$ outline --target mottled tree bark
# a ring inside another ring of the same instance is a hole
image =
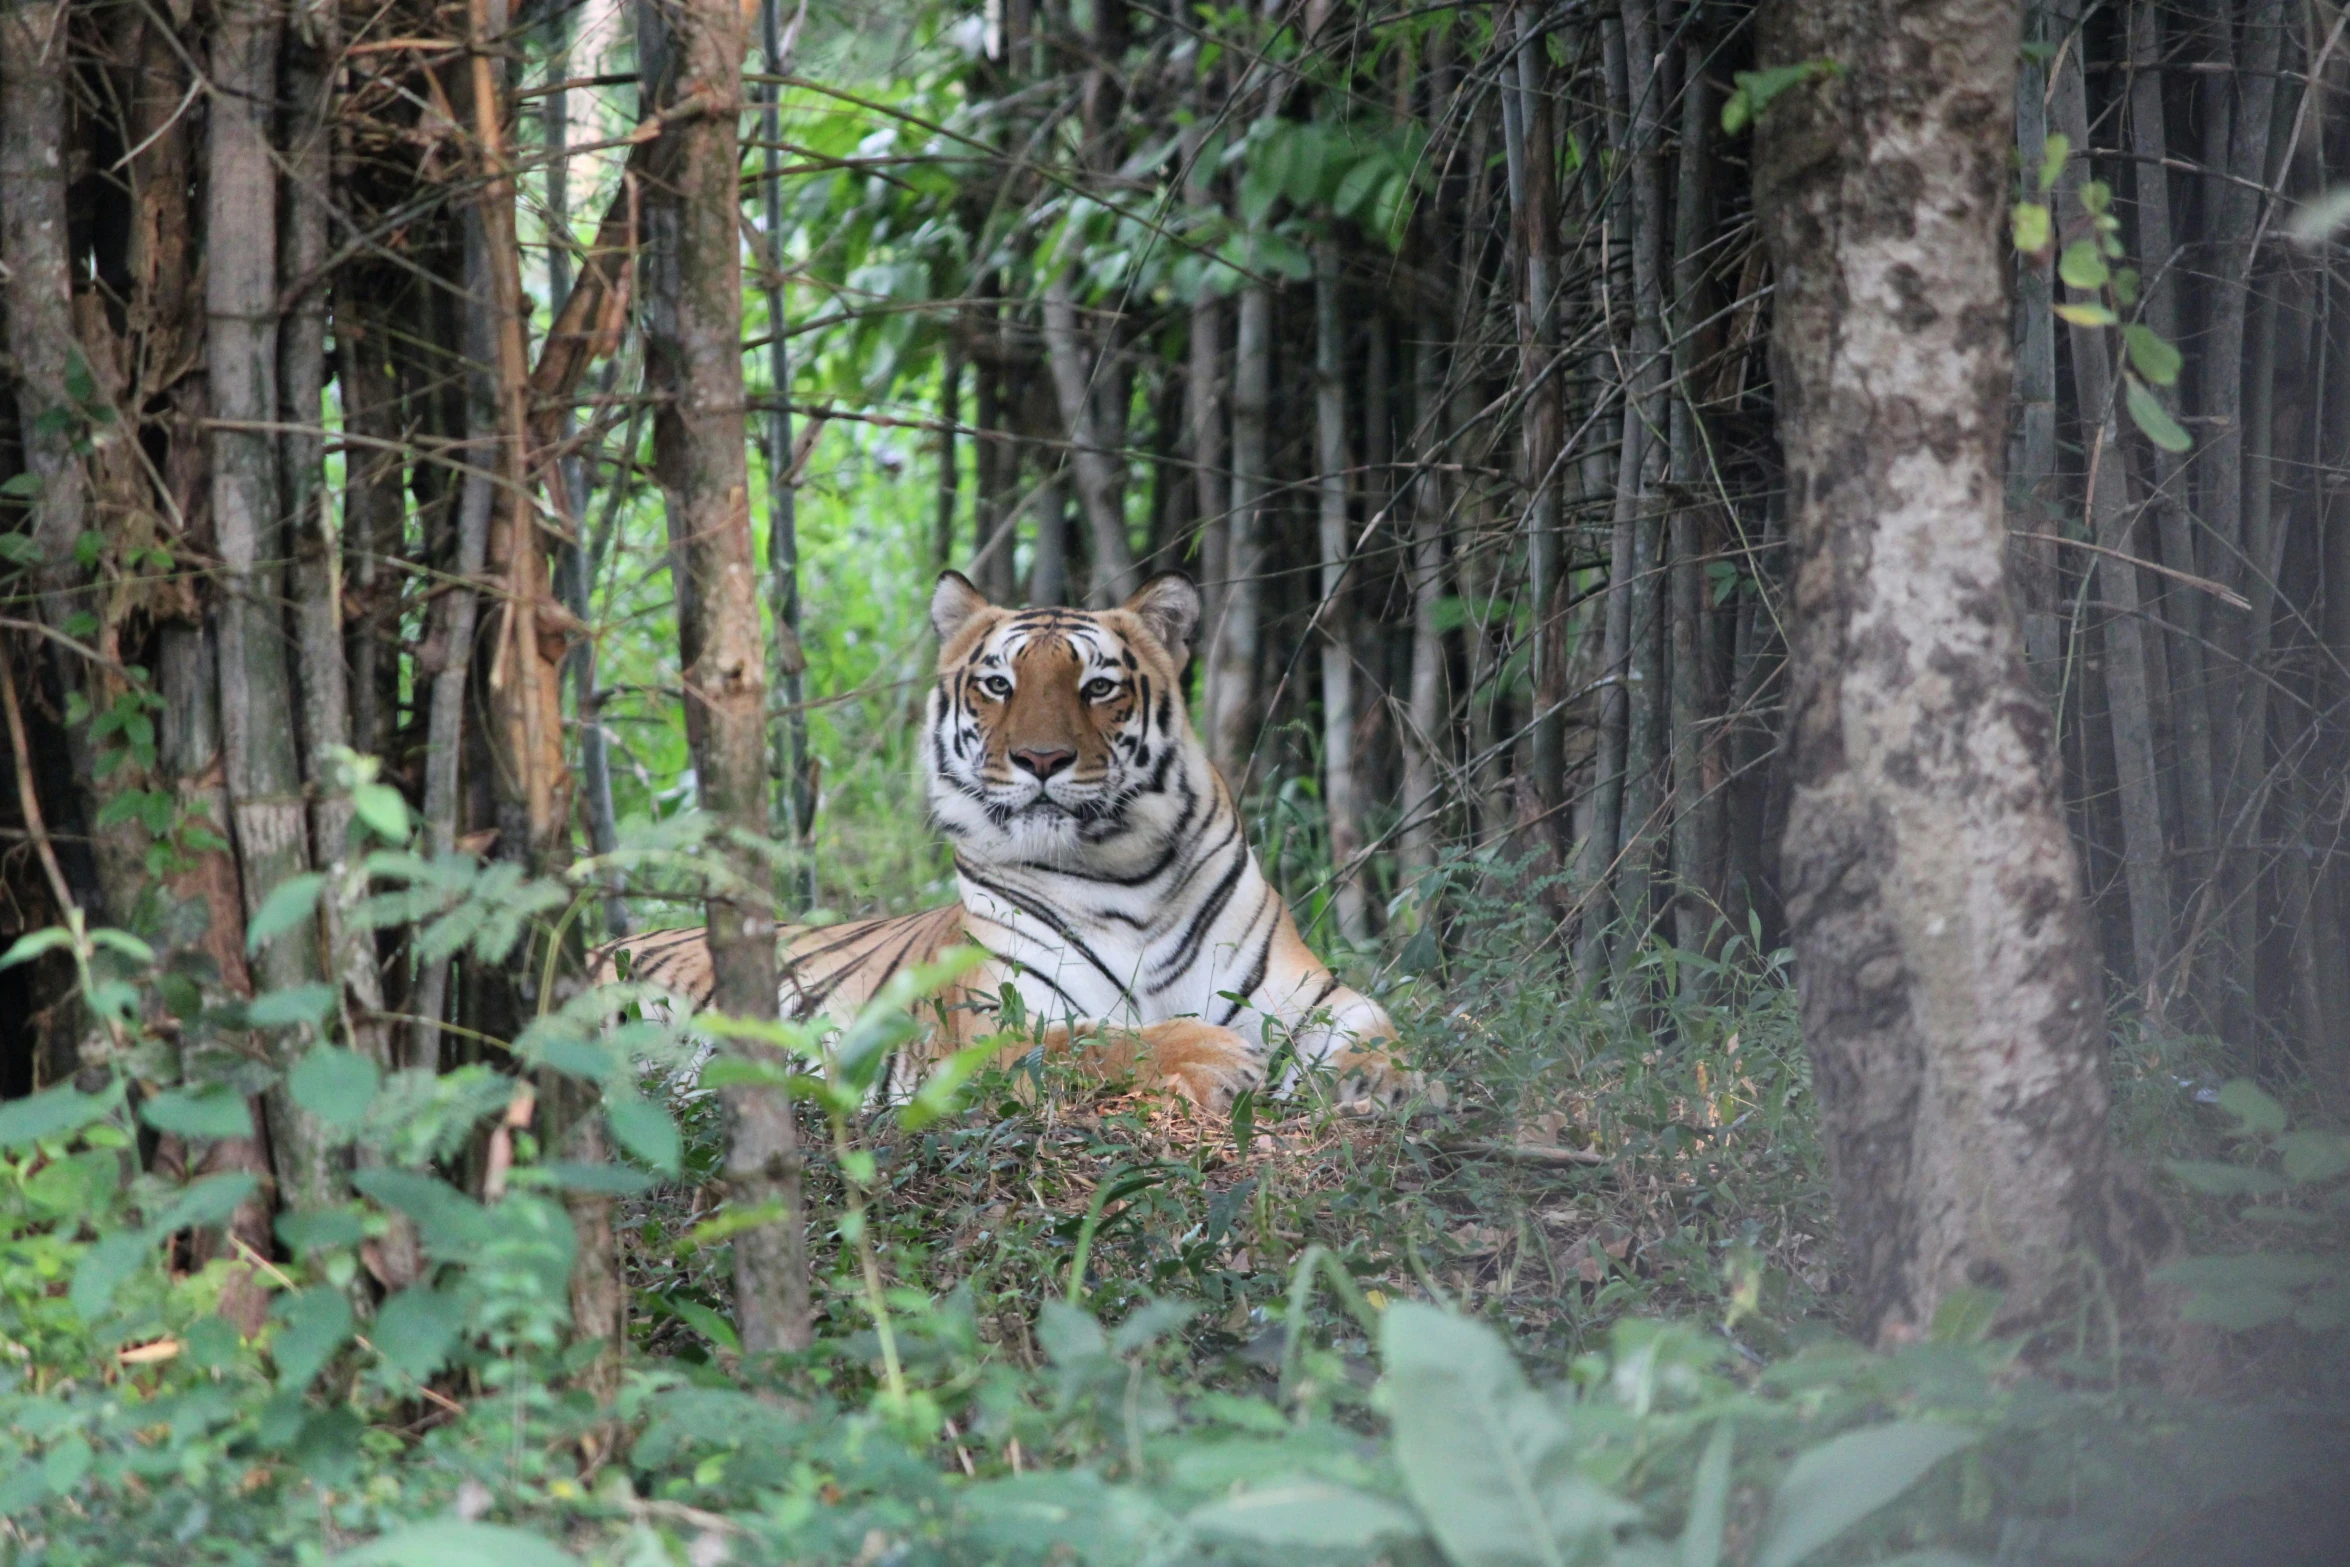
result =
[[[221,565],[217,614],[222,753],[248,919],[273,888],[310,867],[295,728],[287,720],[297,709],[283,623],[285,538],[279,450],[272,430],[279,418],[277,182],[270,134],[284,16],[268,0],[229,0],[220,7],[211,52],[212,102],[205,224],[208,363],[217,426],[213,435],[211,500]],[[280,1084],[264,1095],[280,1193],[289,1206],[311,1208],[336,1200],[344,1178],[326,1130]],[[256,988],[275,989],[318,978],[318,949],[312,931],[298,928],[269,943],[257,959]]]
[[[2000,454],[2010,370],[2005,234],[2018,15],[2000,0],[1776,0],[1761,12],[1761,64],[1837,59],[1842,73],[1789,91],[1759,124],[1757,201],[1778,272],[1774,358],[1791,499],[1793,798],[1782,857],[1806,1025],[1859,1324],[1882,1343],[1921,1334],[1955,1288],[2000,1290],[2002,1328],[2027,1332],[2071,1321],[2093,1290],[2128,1323],[2144,1309],[2147,1265],[2167,1245],[2167,1224],[2119,1166],[2107,1142],[2104,1013],[2080,878],[2047,769],[2050,715],[2026,670],[2005,561]]]
[[[666,67],[653,78],[657,104],[667,108],[698,95],[727,108],[676,123],[674,179],[647,191],[645,256],[647,382],[656,397],[655,467],[664,492],[673,557],[681,570],[679,627],[687,727],[703,808],[725,835],[711,849],[732,880],[707,903],[716,1010],[745,1019],[777,1017],[777,958],[765,860],[750,844],[767,826],[766,671],[747,487],[746,414],[740,336],[742,284],[738,230],[738,131],[732,106],[740,102],[744,20],[733,0],[646,0],[640,35],[658,32]],[[800,1205],[800,1162],[791,1105],[780,1089],[762,1086],[724,1089],[728,1134],[725,1174],[729,1202],[748,1211],[773,1205],[779,1216],[734,1237],[736,1323],[746,1351],[804,1347],[811,1331]]]
[[[43,624],[99,651],[94,661],[53,640],[42,651],[63,695],[83,697],[94,712],[105,712],[128,688],[115,655],[119,596],[103,591],[99,578],[77,555],[78,541],[92,529],[119,540],[127,522],[153,510],[144,478],[121,441],[92,442],[77,450],[95,413],[82,405],[119,406],[124,389],[113,332],[94,292],[74,298],[67,177],[68,95],[72,76],[65,7],[33,2],[0,13],[0,263],[15,373],[14,399],[25,471],[39,481],[31,532],[41,556],[33,570],[34,606]],[[101,923],[129,926],[138,922],[146,839],[133,821],[94,835],[90,853],[103,906],[90,912]],[[104,765],[90,723],[66,725],[66,754],[85,820],[96,820],[123,790],[147,786],[137,765]],[[96,631],[72,625],[84,613],[99,620]]]
[[[2064,676],[2062,588],[2056,554],[2063,510],[2056,488],[2057,426],[2056,318],[2053,313],[2056,245],[2035,254],[2018,254],[2014,320],[2015,360],[2011,405],[2016,416],[2008,459],[2007,491],[2011,529],[2026,536],[2013,543],[2026,656],[2047,698],[2058,701]],[[2048,96],[2044,63],[2027,57],[2019,61],[2016,87],[2018,160],[2034,190],[2047,148]],[[2024,26],[2037,36],[2049,30],[2047,8],[2033,5]]]

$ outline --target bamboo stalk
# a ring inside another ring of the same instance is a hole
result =
[[[703,809],[725,834],[708,851],[723,872],[707,899],[714,1008],[736,1017],[774,1019],[778,1004],[777,952],[763,860],[751,844],[769,823],[766,668],[748,501],[745,402],[740,348],[742,283],[736,214],[738,131],[732,115],[707,115],[673,128],[674,181],[646,193],[647,380],[659,395],[653,434],[677,582],[687,730]],[[745,1085],[720,1091],[729,1133],[724,1170],[730,1202],[752,1211],[772,1203],[782,1217],[734,1236],[735,1317],[742,1342],[751,1351],[805,1348],[812,1334],[800,1191],[800,1156],[790,1101],[778,1087]],[[687,87],[731,104],[742,86],[743,15],[732,0],[689,0],[640,12],[640,54],[659,62],[655,103],[674,103]]]
[[[1347,942],[1361,946],[1371,939],[1368,903],[1357,864],[1363,841],[1354,750],[1355,709],[1349,569],[1349,456],[1339,256],[1335,242],[1325,236],[1315,247],[1315,362],[1318,568],[1320,588],[1323,806],[1328,829],[1338,931]]]

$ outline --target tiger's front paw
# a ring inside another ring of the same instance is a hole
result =
[[[1395,1110],[1416,1101],[1440,1110],[1449,1099],[1443,1083],[1406,1068],[1395,1055],[1393,1040],[1374,1040],[1357,1044],[1339,1052],[1329,1063],[1336,1076],[1337,1100],[1340,1110],[1361,1114]]]
[[[1196,1019],[1182,1019],[1146,1025],[1142,1031],[1148,1048],[1151,1075],[1169,1084],[1204,1111],[1218,1116],[1228,1114],[1239,1093],[1261,1087],[1265,1079],[1263,1058],[1257,1046],[1233,1030]]]

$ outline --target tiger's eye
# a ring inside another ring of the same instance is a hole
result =
[[[1013,689],[1010,680],[1002,676],[987,676],[981,683],[983,691],[1000,700],[1008,697]]]
[[[1105,677],[1097,677],[1088,681],[1082,689],[1081,694],[1086,700],[1097,701],[1105,699],[1116,691],[1117,685],[1115,681]]]

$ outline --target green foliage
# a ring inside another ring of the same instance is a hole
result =
[[[1843,65],[1833,59],[1815,59],[1753,72],[1734,73],[1735,89],[1724,103],[1721,113],[1721,126],[1726,134],[1737,135],[1757,118],[1784,92],[1813,81],[1832,78],[1843,74]]]
[[[2290,1325],[2338,1342],[2350,1320],[2350,1135],[2334,1129],[2292,1129],[2288,1111],[2276,1098],[2248,1080],[2226,1083],[2215,1101],[2232,1119],[2236,1158],[2225,1161],[2173,1159],[2165,1164],[2171,1176],[2193,1191],[2215,1198],[2254,1200],[2235,1211],[2241,1223],[2290,1243],[2290,1249],[2270,1248],[2194,1257],[2169,1265],[2159,1278],[2189,1293],[2185,1316],[2236,1332]]]

